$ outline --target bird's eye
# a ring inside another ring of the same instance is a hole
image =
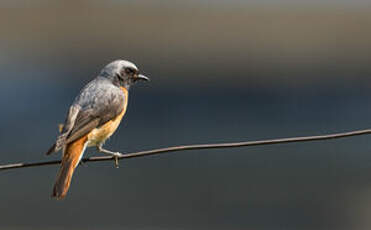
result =
[[[133,75],[135,72],[136,71],[132,68],[126,68],[125,70],[126,74]]]

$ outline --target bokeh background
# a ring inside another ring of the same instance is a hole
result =
[[[64,121],[67,109],[83,85],[96,76],[104,65],[120,57],[135,62],[153,81],[132,87],[128,112],[118,131],[105,145],[109,149],[129,152],[182,144],[238,141],[321,134],[371,127],[371,2],[364,0],[339,0],[313,1],[275,0],[133,1],[44,1],[0,1],[0,126],[1,164],[17,162],[59,159],[59,154],[49,157],[43,155],[57,135],[57,124]],[[77,168],[68,197],[62,201],[51,200],[50,195],[57,170],[57,165],[0,172],[0,229],[210,229],[301,229],[305,230],[336,229],[371,229],[371,148],[369,135],[345,139],[311,143],[300,143],[232,149],[182,152],[124,160],[119,169],[115,169],[112,162],[89,163]],[[85,156],[96,155],[95,149],[89,149]]]

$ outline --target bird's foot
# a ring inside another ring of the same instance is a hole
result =
[[[98,146],[97,148],[99,152],[101,152],[112,156],[114,160],[114,162],[115,168],[119,168],[119,158],[123,156],[123,154],[119,152],[115,152],[102,148],[102,146]]]
[[[115,168],[119,168],[119,157],[121,157],[124,155],[118,152],[116,152],[113,154],[112,155],[114,159],[114,162]]]

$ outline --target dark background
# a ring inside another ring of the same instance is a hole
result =
[[[0,6],[0,117],[1,164],[59,159],[60,153],[48,158],[43,155],[57,135],[57,124],[63,122],[68,108],[83,85],[95,77],[102,67],[111,61],[120,58],[131,60],[153,80],[148,84],[138,84],[132,90],[127,114],[117,133],[105,144],[108,149],[129,152],[182,144],[224,142],[323,134],[371,127],[371,4],[367,1],[268,1],[205,1],[60,1],[1,1]],[[64,201],[51,200],[50,195],[58,166],[29,168],[0,172],[0,229],[263,229],[301,229],[305,230],[334,229],[369,229],[371,205],[371,148],[369,135],[345,139],[310,143],[300,143],[232,149],[180,152],[121,161],[120,168],[115,170],[112,162],[89,163],[77,169],[68,195]],[[88,149],[85,156],[96,155],[95,149]]]

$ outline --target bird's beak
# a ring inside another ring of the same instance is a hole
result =
[[[137,81],[138,80],[150,81],[151,80],[147,77],[141,74],[140,73],[137,77]]]

